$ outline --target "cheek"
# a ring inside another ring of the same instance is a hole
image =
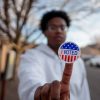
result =
[[[48,38],[49,41],[54,42],[55,38],[55,36],[53,35],[49,35]]]
[[[48,32],[45,34],[48,39],[53,39],[55,37],[55,33],[49,32]]]

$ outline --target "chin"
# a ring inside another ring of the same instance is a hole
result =
[[[58,42],[54,45],[59,48],[60,46],[63,42]]]
[[[63,41],[57,41],[56,44],[60,45],[65,42]]]

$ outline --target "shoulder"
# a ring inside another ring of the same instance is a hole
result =
[[[74,64],[73,69],[77,72],[78,71],[80,73],[85,73],[85,66],[84,62],[82,58],[80,58],[76,60]]]
[[[84,60],[82,58],[78,59],[80,60],[79,63],[81,70],[83,73],[84,74],[86,75],[86,68]]]
[[[82,66],[84,66],[84,62],[82,58],[81,57],[75,61],[75,64]]]
[[[25,53],[20,56],[19,70],[18,72],[20,73],[25,72],[26,73],[27,72],[31,72],[38,68],[40,69],[40,63],[41,61],[38,56],[39,54],[37,50],[33,48],[32,49],[28,49]]]
[[[24,53],[21,55],[21,58],[31,58],[38,57],[38,56],[40,52],[38,49],[39,47],[38,45],[37,47],[29,49]]]

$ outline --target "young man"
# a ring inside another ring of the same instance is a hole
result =
[[[81,59],[79,59],[73,64],[63,64],[65,63],[61,61],[58,56],[58,49],[61,44],[66,40],[66,36],[68,29],[70,25],[70,20],[68,16],[65,12],[53,10],[44,14],[41,20],[40,27],[43,33],[47,38],[48,39],[48,43],[47,45],[43,44],[41,44],[37,47],[34,49],[29,50],[23,55],[22,56],[19,68],[19,75],[18,73],[19,79],[19,94],[20,100],[69,100],[69,89],[70,91],[70,100],[90,100],[90,98],[87,81],[86,76],[86,74],[83,62]],[[70,84],[70,90],[69,87],[69,82]],[[73,72],[72,73],[72,68],[73,68]],[[71,76],[71,81],[70,79]]]

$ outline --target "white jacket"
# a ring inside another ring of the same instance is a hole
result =
[[[65,63],[61,61],[58,57],[47,45],[42,44],[40,45],[34,49],[29,50],[23,55],[22,55],[20,64],[18,72],[19,84],[19,88],[18,92],[19,94],[20,100],[34,100],[34,94],[36,89],[40,86],[50,82],[50,83],[55,80],[57,80],[61,81]],[[70,82],[70,100],[90,100],[90,96],[88,86],[86,77],[86,73],[83,61],[80,59],[79,59],[74,63],[73,70]]]

